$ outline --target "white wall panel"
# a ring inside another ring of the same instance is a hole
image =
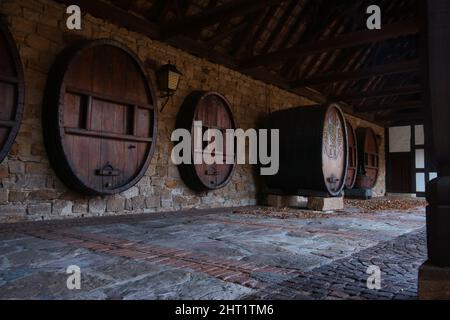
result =
[[[411,152],[411,126],[404,126],[402,127],[393,127],[389,128],[389,148],[391,153],[402,152]]]

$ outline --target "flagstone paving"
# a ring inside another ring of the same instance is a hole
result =
[[[426,258],[424,209],[418,209],[413,212],[380,212],[373,214],[359,214],[353,211],[347,215],[326,215],[308,219],[292,218],[282,219],[264,216],[238,213],[231,209],[184,212],[126,217],[102,218],[44,223],[6,225],[0,226],[0,299],[415,299],[417,295],[417,269]],[[381,290],[368,290],[366,270],[371,264],[381,268]],[[81,290],[67,289],[67,268],[73,265],[81,269]]]

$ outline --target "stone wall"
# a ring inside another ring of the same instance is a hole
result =
[[[230,184],[222,190],[199,194],[191,192],[181,180],[177,169],[170,161],[171,144],[170,137],[175,125],[175,117],[184,98],[193,90],[212,90],[221,92],[230,101],[237,125],[244,129],[256,127],[257,121],[269,111],[287,107],[311,104],[307,99],[252,79],[239,73],[196,57],[182,51],[88,15],[83,15],[83,27],[81,31],[68,31],[65,26],[65,7],[49,0],[3,0],[0,4],[0,13],[4,16],[17,43],[25,70],[26,92],[25,114],[19,134],[13,147],[7,158],[0,166],[0,222],[68,218],[178,210],[183,209],[251,205],[256,204],[258,185],[251,166],[239,166]],[[128,191],[112,197],[85,197],[70,191],[56,176],[49,163],[42,139],[41,112],[44,88],[50,67],[59,52],[80,38],[89,39],[113,39],[124,44],[134,51],[145,64],[150,78],[155,84],[154,67],[173,61],[184,75],[178,93],[159,116],[158,144],[149,170],[140,183]],[[382,194],[384,190],[384,177],[377,187],[377,193]],[[377,129],[377,133],[385,134]]]

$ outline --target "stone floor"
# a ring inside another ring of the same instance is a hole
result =
[[[424,209],[416,209],[412,212],[379,212],[374,214],[360,213],[354,210],[345,215],[328,215],[306,218],[278,218],[253,214],[246,208],[246,214],[230,209],[140,216],[92,219],[45,223],[6,225],[0,226],[0,299],[415,299],[417,295],[417,269],[426,258]],[[81,290],[68,290],[66,269],[73,264],[81,269]],[[366,269],[373,264],[381,269],[381,290],[368,290]]]

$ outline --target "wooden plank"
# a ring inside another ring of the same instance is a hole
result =
[[[226,21],[238,16],[242,16],[252,12],[260,10],[271,4],[280,3],[284,0],[234,0],[218,7],[217,7],[206,10],[198,14],[188,18],[184,21],[173,26],[168,26],[162,30],[163,39],[170,38],[182,34],[184,34],[198,30],[208,26],[216,24],[222,21]]]
[[[16,124],[16,122],[12,121],[10,121],[0,120],[0,127],[5,128],[5,127],[8,128],[13,128]]]
[[[17,78],[13,77],[6,76],[2,75],[0,75],[0,82],[8,83],[11,84],[15,84],[19,83],[19,80]]]
[[[151,138],[146,138],[138,137],[130,135],[126,135],[116,134],[104,132],[92,131],[83,129],[75,128],[65,128],[65,130],[66,134],[89,137],[107,139],[123,141],[138,142],[143,142],[150,143],[154,140]]]
[[[72,5],[79,5],[83,13],[88,12],[94,16],[104,19],[113,23],[143,34],[153,39],[159,39],[160,35],[159,28],[147,20],[134,15],[130,15],[127,11],[109,4],[105,2],[92,0],[54,0],[57,2],[67,6]]]
[[[66,90],[67,93],[83,96],[89,97],[93,97],[94,99],[101,100],[106,102],[110,102],[118,104],[130,106],[134,106],[136,105],[143,109],[153,110],[154,106],[153,105],[149,105],[143,104],[139,102],[125,99],[114,96],[106,95],[108,94],[99,93],[87,90],[71,87],[67,87]]]
[[[241,62],[240,65],[244,68],[252,68],[264,65],[274,64],[292,58],[297,58],[308,55],[318,53],[372,43],[378,42],[398,37],[417,34],[419,31],[418,23],[414,20],[395,23],[389,25],[385,25],[381,30],[373,30],[363,31],[347,34],[329,39],[318,41],[313,41],[307,44],[283,49],[270,53],[252,57]]]
[[[368,92],[356,93],[339,96],[333,96],[329,97],[329,101],[350,101],[366,99],[373,98],[377,98],[393,96],[399,96],[415,94],[424,92],[420,86],[409,86],[405,87],[396,88],[385,90],[372,92]]]
[[[357,112],[361,112],[364,113],[368,112],[385,111],[395,110],[414,109],[419,109],[424,108],[424,106],[422,102],[408,102],[406,103],[400,103],[388,105],[376,105],[364,106],[358,107]]]
[[[420,111],[415,111],[417,112],[399,113],[390,113],[376,116],[376,120],[381,121],[387,121],[391,123],[394,122],[408,122],[419,121],[424,119],[424,112]]]
[[[414,72],[420,70],[420,65],[419,60],[413,60],[411,61],[404,61],[400,62],[377,67],[370,69],[345,72],[339,73],[329,74],[307,79],[298,80],[291,83],[291,87],[295,88],[326,84],[332,83],[341,82],[352,80],[358,80],[378,76],[382,76],[403,73]]]

